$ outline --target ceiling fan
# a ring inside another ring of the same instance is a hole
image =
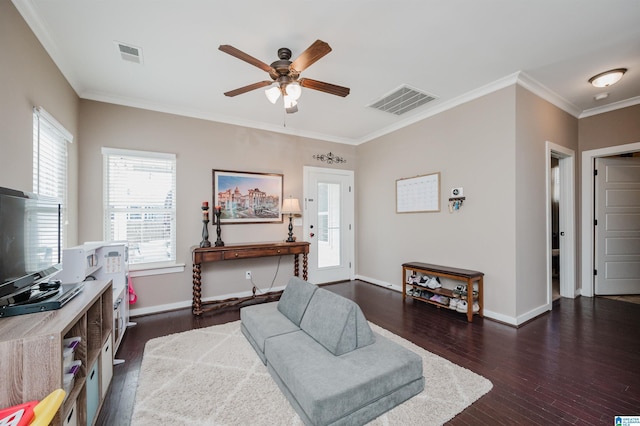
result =
[[[292,52],[287,48],[279,48],[278,53],[279,59],[269,65],[249,55],[230,45],[220,45],[219,50],[257,67],[268,73],[272,80],[262,81],[229,91],[224,93],[225,96],[233,97],[262,87],[273,86],[265,90],[266,97],[274,104],[282,94],[286,113],[292,113],[297,112],[297,101],[301,94],[301,87],[312,89],[339,96],[346,97],[350,92],[349,88],[307,78],[300,78],[300,73],[327,54],[333,49],[325,42],[317,39],[313,44],[306,49],[294,62],[290,60]]]

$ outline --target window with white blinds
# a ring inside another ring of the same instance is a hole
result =
[[[126,240],[129,245],[129,264],[146,264],[162,262],[176,262],[176,204],[175,200],[176,180],[176,156],[171,154],[103,148],[104,174],[104,224],[105,240]]]
[[[60,221],[65,225],[67,218],[67,144],[73,141],[73,137],[57,120],[41,107],[34,107],[33,112],[33,192],[38,195],[49,200],[53,200],[60,204]],[[41,241],[42,245],[53,247],[59,243],[64,245],[64,226],[60,226],[60,238],[58,242],[57,227],[52,226],[54,234],[43,237],[48,241]]]

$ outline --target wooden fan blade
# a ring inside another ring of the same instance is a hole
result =
[[[271,66],[249,55],[230,45],[220,45],[219,50],[237,58],[257,67],[269,73],[275,72]]]
[[[339,96],[346,97],[350,92],[349,88],[336,85],[328,83],[307,78],[303,78],[298,81],[302,87],[308,88]]]
[[[224,93],[225,96],[232,97],[251,91],[257,89],[271,85],[274,81],[262,81],[249,85],[230,91]]]
[[[301,72],[330,52],[332,49],[325,41],[317,40],[309,47],[296,59],[292,62],[289,68],[294,70],[299,73]]]

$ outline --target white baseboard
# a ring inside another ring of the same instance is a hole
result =
[[[355,279],[364,281],[383,287],[388,288],[401,293],[402,291],[402,285],[399,285],[393,284],[379,280],[373,278],[360,275],[355,275]]]
[[[516,318],[490,311],[485,308],[483,311],[484,317],[500,322],[517,327],[520,324],[540,314],[533,311],[522,317]],[[364,281],[402,293],[402,285],[396,285],[369,277],[361,275],[356,275],[355,279]],[[527,318],[530,313],[531,317]]]
[[[516,326],[519,326],[545,313],[551,310],[552,308],[551,304],[547,305],[543,305],[531,310],[524,314],[517,317],[517,321]]]

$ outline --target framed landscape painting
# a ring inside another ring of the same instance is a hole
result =
[[[283,174],[278,174],[213,170],[213,198],[214,208],[221,207],[220,223],[270,223],[277,222],[282,223],[282,216],[281,211],[283,187]]]

